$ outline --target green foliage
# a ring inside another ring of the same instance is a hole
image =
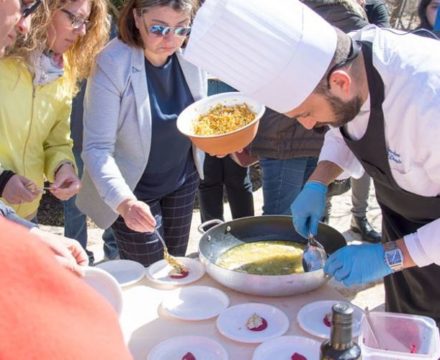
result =
[[[114,7],[115,6],[118,10],[120,10],[124,2],[124,0],[110,0],[110,1]]]
[[[109,8],[110,12],[113,16],[117,17],[119,12],[123,5],[125,1],[126,0],[108,0]]]

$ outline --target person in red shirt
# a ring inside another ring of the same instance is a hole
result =
[[[55,259],[51,250],[40,242],[25,228],[0,217],[0,251],[2,255],[2,270],[0,274],[0,287],[2,291],[0,302],[0,359],[26,360],[41,359],[85,360],[95,358],[110,360],[127,360],[132,358],[124,342],[116,314],[109,303],[102,298],[80,278],[59,265]]]

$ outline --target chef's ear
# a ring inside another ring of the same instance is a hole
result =
[[[332,72],[329,77],[329,83],[330,91],[335,95],[342,98],[350,98],[351,96],[352,77],[343,69],[337,69]]]

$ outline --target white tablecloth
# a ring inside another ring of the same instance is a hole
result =
[[[173,318],[160,310],[160,303],[170,290],[164,289],[145,278],[134,285],[123,289],[124,308],[120,319],[125,338],[135,360],[146,360],[149,352],[156,344],[173,336],[192,335],[207,336],[221,343],[227,351],[231,360],[250,360],[255,349],[259,344],[248,344],[236,342],[228,339],[221,335],[215,326],[216,318],[200,321],[186,321]],[[296,320],[297,313],[303,305],[320,300],[346,300],[338,292],[326,284],[315,291],[300,295],[285,297],[261,297],[239,293],[224,287],[206,275],[197,282],[186,286],[202,285],[215,287],[225,292],[230,297],[230,306],[242,303],[257,302],[273,305],[285,312],[289,319],[291,325],[285,335],[293,335],[306,336],[321,341],[323,340],[316,338],[302,330]]]

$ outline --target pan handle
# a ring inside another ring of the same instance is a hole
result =
[[[213,219],[204,222],[197,227],[199,228],[197,228],[200,233],[203,234],[206,232],[205,227],[209,226],[209,228],[214,227],[212,226],[218,225],[224,223],[224,221],[219,219]]]

